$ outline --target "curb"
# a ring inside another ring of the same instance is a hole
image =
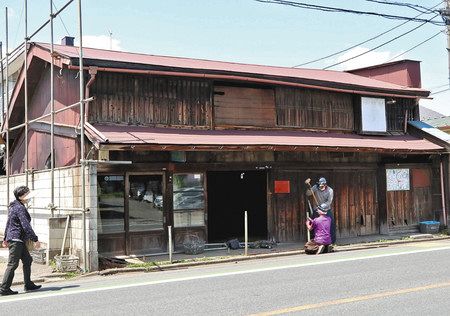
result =
[[[296,250],[292,251],[280,252],[265,254],[260,254],[250,255],[246,257],[241,256],[237,256],[214,260],[204,261],[177,263],[169,265],[147,267],[125,268],[115,268],[89,273],[89,275],[97,275],[106,276],[120,273],[139,272],[150,272],[170,270],[175,270],[179,268],[193,267],[197,266],[215,264],[234,262],[245,261],[259,259],[279,257],[296,255],[300,254],[304,254],[304,250]],[[368,249],[377,248],[388,247],[391,245],[415,243],[430,241],[449,240],[450,236],[438,237],[431,239],[395,240],[392,241],[350,245],[344,246],[335,246],[335,252],[343,252]]]
[[[197,261],[169,264],[160,266],[140,267],[134,267],[114,268],[82,274],[70,279],[74,280],[80,278],[95,276],[105,276],[124,273],[143,272],[152,272],[174,270],[191,267],[215,264],[253,260],[297,255],[304,254],[304,250],[291,250],[289,251],[278,252],[263,254],[258,254],[250,255],[245,257],[241,255],[237,256],[232,256],[224,258],[205,261]],[[450,236],[442,236],[444,237],[404,240],[396,240],[390,241],[369,243],[335,246],[335,252],[344,252],[368,249],[387,247],[393,245],[415,243],[444,240],[449,240]],[[60,281],[67,275],[64,273],[54,273],[49,275],[44,275],[36,277],[31,281],[39,283],[47,283]],[[11,285],[23,285],[24,281],[16,281]]]

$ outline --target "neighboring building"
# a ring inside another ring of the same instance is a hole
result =
[[[442,117],[437,117],[432,119],[422,120],[426,123],[442,131],[450,134],[450,116],[440,116]]]
[[[306,237],[305,223],[307,208],[304,179],[324,176],[335,191],[334,208],[339,238],[416,231],[420,220],[439,219],[446,224],[440,178],[441,161],[447,152],[443,146],[411,134],[406,130],[415,128],[407,122],[419,119],[418,99],[429,96],[428,91],[373,79],[345,72],[275,67],[128,53],[85,48],[86,94],[96,98],[86,106],[88,158],[106,161],[91,170],[91,192],[97,192],[98,205],[91,205],[90,219],[92,251],[104,254],[138,254],[166,251],[168,225],[174,227],[175,245],[180,246],[187,235],[195,235],[209,242],[216,242],[243,236],[243,211],[249,212],[249,234],[252,239],[271,239],[281,242],[305,241]],[[49,112],[50,57],[48,44],[32,43],[29,52],[29,119]],[[55,45],[57,59],[55,73],[56,109],[79,102],[78,47]],[[80,159],[79,116],[77,108],[56,115],[55,164],[59,167],[75,165]],[[50,157],[49,121],[32,125],[29,137],[29,166],[36,170],[46,169]],[[11,132],[11,170],[16,173],[23,173],[24,131]],[[23,72],[12,95],[10,114],[11,127],[23,122]],[[131,164],[114,164],[129,160]]]
[[[437,119],[445,117],[445,115],[436,111],[430,109],[424,106],[420,106],[419,108],[420,116],[421,121],[427,122],[431,120]]]

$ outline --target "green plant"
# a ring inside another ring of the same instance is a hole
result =
[[[76,277],[80,274],[76,272],[66,272],[64,278],[67,279],[71,279]]]

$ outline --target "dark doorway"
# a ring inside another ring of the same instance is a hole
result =
[[[267,239],[267,196],[266,171],[218,171],[216,172],[208,172],[207,177],[208,211],[208,238],[209,242],[220,242],[235,238],[243,240],[244,234],[244,211],[248,212],[249,240]]]

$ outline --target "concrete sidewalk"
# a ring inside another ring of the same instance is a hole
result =
[[[136,257],[126,257],[128,263],[133,264],[133,267],[115,268],[92,272],[84,275],[106,275],[127,272],[152,271],[181,268],[200,265],[266,258],[281,256],[297,255],[304,253],[303,249],[304,243],[284,243],[276,245],[273,249],[260,248],[254,249],[249,249],[249,256],[244,256],[244,249],[233,250],[223,249],[204,251],[206,252],[196,255],[189,255],[182,253],[175,253],[173,256],[173,263],[168,262],[169,258],[167,254],[161,255],[152,255]],[[404,236],[394,236],[374,235],[361,237],[339,239],[335,250],[336,252],[347,251],[380,247],[387,247],[390,245],[425,241],[450,239],[450,236],[442,235],[426,235]],[[32,268],[32,280],[37,283],[56,281],[63,279],[68,274],[54,272],[52,267],[41,264],[33,263]],[[8,257],[8,249],[0,248],[0,280],[2,279],[6,268]],[[22,266],[20,265],[16,272],[13,285],[19,285],[23,284]]]
[[[49,281],[49,279],[61,280],[64,274],[58,273],[53,273],[52,267],[47,265],[42,264],[38,264],[32,263],[32,275],[31,277],[34,282],[39,283]],[[3,278],[4,273],[6,269],[9,254],[9,250],[6,248],[0,248],[0,283]],[[23,280],[22,263],[20,263],[15,273],[15,276],[13,281],[13,285],[23,285]]]

